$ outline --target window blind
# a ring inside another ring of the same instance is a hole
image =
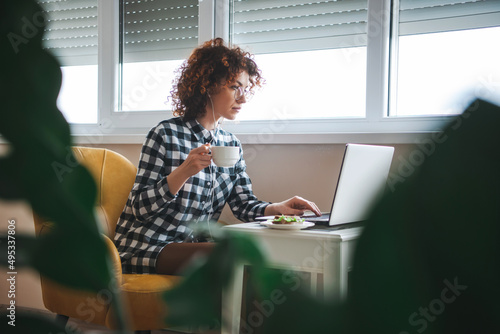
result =
[[[185,59],[198,44],[198,0],[148,0],[128,1],[122,0],[123,62],[135,62],[180,59]]]
[[[441,32],[500,26],[500,0],[464,0],[460,1],[440,0],[401,0],[400,3],[399,13],[400,17],[399,22],[399,35],[408,35],[437,32]]]
[[[266,53],[300,51],[361,46],[366,46],[367,34],[368,0],[344,0],[316,1],[292,0],[233,0],[232,5],[231,34],[233,43],[241,46],[245,46],[255,53]]]
[[[82,65],[97,64],[98,32],[98,0],[38,0],[46,16],[47,22],[43,39],[44,48],[48,50],[55,56],[56,56],[62,65]]]

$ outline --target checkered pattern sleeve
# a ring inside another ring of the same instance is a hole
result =
[[[168,159],[167,152],[172,152],[172,148],[169,143],[164,143],[164,138],[169,136],[162,136],[161,133],[165,130],[157,127],[151,130],[143,146],[139,163],[137,177],[132,192],[132,211],[135,217],[141,221],[146,221],[161,213],[169,207],[166,204],[174,200],[176,196],[170,193],[166,177],[170,173],[166,169],[165,163]],[[180,164],[180,161],[176,161],[175,164]]]
[[[243,152],[240,160],[236,166],[236,173],[237,177],[234,183],[231,194],[228,200],[228,203],[235,217],[242,221],[246,222],[255,220],[256,217],[264,215],[264,209],[271,203],[259,201],[252,191],[252,184],[249,176],[246,172],[246,164],[243,158]]]

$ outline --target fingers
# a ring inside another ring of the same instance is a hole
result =
[[[286,208],[287,209],[283,210],[283,213],[281,214],[295,216],[300,216],[304,214],[305,212],[305,210],[289,208]]]
[[[311,202],[309,201],[310,206],[309,210],[313,211],[316,216],[321,216],[321,212],[318,206],[313,202]]]
[[[209,148],[205,145],[203,145],[198,148],[192,150],[193,155],[192,159],[202,167],[200,170],[204,168],[209,166],[211,163],[211,156],[207,153],[209,153]]]
[[[211,156],[207,153],[209,153],[210,144],[206,144],[198,147],[190,151],[186,159],[182,164],[186,171],[188,171],[189,175],[194,175],[205,168],[211,165]]]
[[[190,153],[197,154],[208,154],[210,150],[211,145],[209,144],[204,144],[190,151]]]
[[[210,150],[210,144],[206,144],[198,147],[190,151],[188,158],[197,159],[201,161],[206,161],[210,162],[211,158],[209,154]]]
[[[296,196],[288,200],[291,205],[291,208],[295,209],[296,213],[295,214],[301,215],[307,210],[313,211],[315,215],[320,216],[321,212],[315,203],[298,196]]]

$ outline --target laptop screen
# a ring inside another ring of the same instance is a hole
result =
[[[391,164],[394,151],[394,147],[371,145],[351,144],[347,144],[335,193],[330,214],[329,225],[335,225],[361,221],[365,220],[376,202],[380,199],[384,191]]]

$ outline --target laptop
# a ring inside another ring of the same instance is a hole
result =
[[[322,225],[332,226],[363,221],[367,219],[370,212],[373,206],[380,198],[383,194],[388,176],[394,152],[394,147],[385,146],[354,144],[350,143],[346,145],[340,172],[333,199],[332,207],[330,212],[318,217],[313,214],[303,216],[307,221]],[[259,220],[264,220],[271,219],[274,217],[259,217]]]

